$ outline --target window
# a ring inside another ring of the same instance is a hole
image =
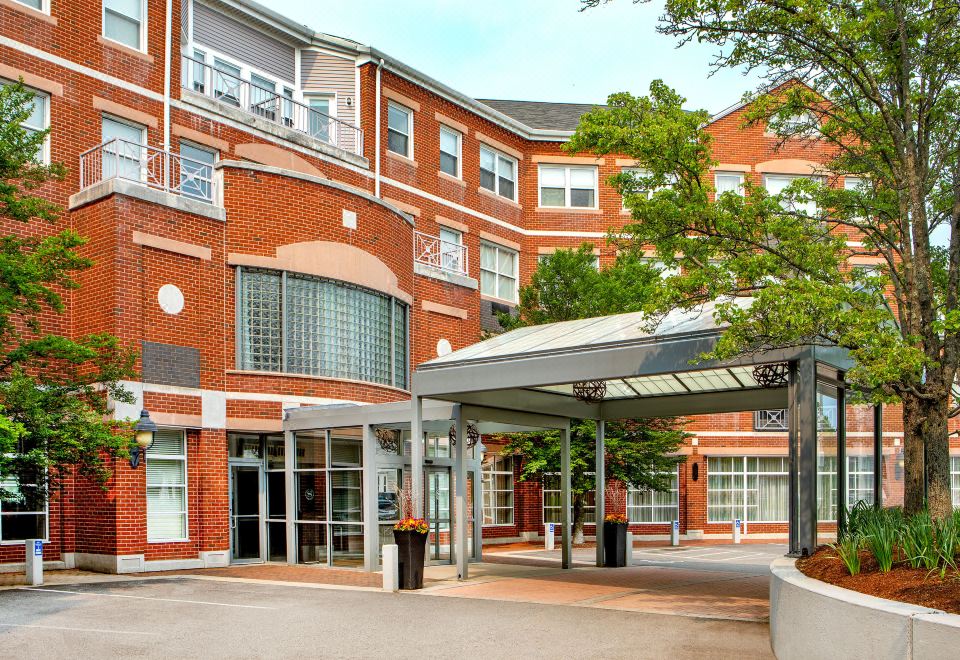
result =
[[[461,135],[459,132],[441,125],[439,134],[440,142],[440,170],[449,175],[455,177],[460,178],[461,141]]]
[[[481,467],[483,492],[483,525],[511,525],[514,521],[514,485],[513,456],[503,456],[489,453],[484,456]]]
[[[626,196],[631,194],[641,196],[649,199],[653,191],[640,187],[639,178],[648,176],[648,172],[640,168],[632,167],[626,167],[621,171],[625,174],[629,174],[633,180],[632,184],[623,191],[628,195],[624,195],[622,201],[622,207],[626,210]]]
[[[463,260],[462,232],[442,226],[439,233],[442,264],[443,269],[459,272],[465,272]]]
[[[675,470],[671,475],[669,491],[642,490],[630,487],[627,494],[627,512],[628,520],[632,523],[650,523],[669,524],[678,518],[678,471]]]
[[[599,271],[601,269],[600,256],[598,253],[593,256],[592,264],[595,269]],[[543,254],[537,254],[537,261],[538,265],[543,262],[553,254],[550,253]]]
[[[661,279],[666,279],[673,276],[679,275],[681,271],[679,266],[669,266],[662,261],[653,257],[641,257],[640,261],[647,264],[651,267],[657,270]]]
[[[103,0],[103,11],[102,16],[104,37],[134,49],[145,51],[145,32],[144,28],[145,16],[145,2],[141,0]]]
[[[255,114],[266,117],[272,121],[275,121],[278,108],[279,97],[276,93],[276,84],[271,80],[255,73],[250,73],[250,111]]]
[[[395,153],[413,159],[412,137],[413,129],[413,111],[403,106],[390,102],[388,106],[388,150]]]
[[[481,294],[499,298],[511,302],[517,302],[517,273],[518,255],[515,251],[487,242],[481,242]]]
[[[742,196],[744,193],[743,187],[744,179],[742,174],[738,173],[720,172],[715,172],[715,187],[716,195],[718,196],[724,193],[729,192]]]
[[[561,505],[560,474],[545,474],[542,479],[543,497],[543,523],[561,523],[561,517],[562,509]],[[585,492],[584,519],[584,524],[596,524],[595,490]],[[573,497],[571,493],[571,509],[573,502]],[[571,510],[571,523],[573,518]]]
[[[735,457],[708,457],[708,523],[729,523],[735,519],[752,522],[784,522],[788,520],[788,504],[789,482],[788,461],[787,457],[756,457],[739,456]]]
[[[954,508],[960,508],[960,456],[950,456],[951,486],[952,501]]]
[[[43,12],[49,13],[49,9],[45,5],[47,0],[14,0],[17,2],[24,5]]]
[[[213,84],[214,90],[214,98],[239,107],[242,87],[241,68],[234,64],[214,57],[214,69],[212,73],[214,80]]]
[[[103,179],[118,177],[138,181],[142,179],[145,174],[140,167],[144,159],[143,146],[146,141],[146,128],[141,126],[105,116],[102,119],[102,140],[104,144],[102,159]]]
[[[540,165],[539,170],[540,200],[541,207],[596,208],[597,180],[597,168],[592,166],[570,166]]]
[[[180,149],[181,160],[180,165],[180,191],[182,195],[212,202],[212,190],[213,168],[217,158],[217,153],[211,150],[198,147],[190,143],[181,141]]]
[[[22,541],[26,539],[48,539],[48,513],[46,499],[37,480],[24,476],[19,480],[12,476],[0,482],[0,492],[5,496],[0,499],[0,542]]]
[[[797,179],[808,178],[815,178],[798,175],[766,175],[764,179],[764,184],[767,191],[771,196],[781,195],[785,189]],[[785,199],[781,201],[781,206],[786,210],[805,214],[812,217],[818,215],[819,210],[814,200],[787,200]]]
[[[852,508],[859,500],[871,505],[873,504],[873,483],[874,479],[872,455],[852,455],[847,457],[848,462],[847,479],[848,483],[847,500],[847,507]]]
[[[206,52],[200,49],[194,47],[192,57],[194,61],[189,64],[192,88],[196,93],[204,94],[206,90]]]
[[[30,115],[27,118],[21,125],[28,135],[32,135],[45,130],[49,127],[49,97],[45,94],[33,91],[34,97]],[[41,163],[49,163],[49,134],[40,146],[35,157],[36,162]],[[5,86],[10,84],[4,81],[0,81],[0,85]]]
[[[187,539],[187,464],[185,435],[183,431],[160,429],[155,434],[154,441],[146,454],[147,526],[148,541],[153,542]]]
[[[389,296],[342,282],[312,276],[266,270],[238,269],[238,367],[247,370],[281,372],[368,381],[405,388],[407,384],[407,305]]]
[[[774,409],[772,410],[762,410],[754,412],[754,429],[758,431],[784,431],[788,430],[788,418],[786,409]]]
[[[306,98],[307,105],[311,108],[309,126],[309,131],[311,136],[325,142],[331,142],[333,108],[332,97],[328,95],[311,95]]]
[[[486,189],[512,201],[516,201],[516,161],[488,147],[481,145],[480,150],[480,186]]]

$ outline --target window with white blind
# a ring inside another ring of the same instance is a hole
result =
[[[708,457],[708,499],[707,503],[708,523],[727,523],[736,518],[751,522],[784,522],[788,520],[788,504],[789,482],[788,459],[784,457],[729,456],[731,457]]]
[[[517,302],[517,279],[518,255],[516,251],[491,243],[481,241],[481,273],[480,288],[481,294],[499,298],[511,302]]]
[[[107,116],[102,116],[102,143],[104,144],[102,156],[102,179],[121,178],[140,182],[145,176],[145,166],[146,155],[142,146],[146,144],[146,127]]]
[[[439,147],[440,151],[439,158],[440,171],[454,177],[460,178],[461,174],[460,168],[461,156],[461,133],[453,129],[441,125],[439,132]]]
[[[145,29],[146,19],[146,0],[103,0],[102,21],[103,27],[102,31],[103,37],[137,50],[146,51],[146,33]]]
[[[480,186],[503,197],[512,201],[516,201],[516,183],[517,161],[485,145],[480,145]]]
[[[540,207],[597,208],[597,168],[593,166],[573,166],[539,165],[539,175]]]
[[[727,192],[731,192],[741,196],[744,194],[743,186],[744,180],[743,174],[735,172],[715,172],[715,191],[717,196]]]
[[[48,539],[48,507],[42,489],[35,479],[24,477],[20,479],[10,476],[0,482],[0,542],[18,542],[28,539]]]
[[[960,508],[960,456],[950,456],[951,487],[952,501],[954,508]]]
[[[49,96],[40,92],[29,90],[33,92],[33,101],[29,116],[22,122],[21,127],[30,135],[46,130],[50,127],[49,106]],[[37,163],[49,163],[49,133],[36,154],[35,159]],[[6,86],[11,83],[0,79],[0,86]]]
[[[342,282],[306,275],[268,270],[238,268],[238,365],[241,370],[268,371],[360,380],[405,388],[407,384],[407,305],[390,296]]]
[[[413,110],[389,101],[388,106],[388,140],[387,147],[389,151],[413,159]]]
[[[764,176],[764,185],[768,193],[772,196],[777,196],[782,194],[787,187],[797,180],[806,178],[811,179],[815,179],[815,177],[809,177],[802,175],[791,175],[769,174]],[[785,210],[799,212],[811,217],[817,216],[819,212],[818,206],[815,201],[811,199],[805,200],[801,199],[793,200],[782,199],[780,204]]]
[[[483,492],[483,525],[511,525],[514,521],[514,484],[513,457],[509,455],[486,454],[481,465]]]
[[[561,503],[560,474],[553,473],[542,476],[543,502],[543,523],[561,523],[562,508]],[[595,490],[590,490],[584,494],[585,501],[584,510],[584,524],[596,524]],[[573,497],[571,493],[571,506],[572,508]],[[571,512],[571,521],[574,519]],[[594,473],[586,473],[591,475]]]
[[[149,542],[158,542],[186,540],[188,536],[187,483],[187,462],[185,433],[180,430],[160,429],[155,433],[154,442],[146,451],[147,536]]]
[[[670,487],[668,491],[657,491],[646,489],[628,488],[627,499],[627,513],[628,519],[631,523],[650,524],[669,524],[678,517],[678,470],[674,470],[670,478]]]

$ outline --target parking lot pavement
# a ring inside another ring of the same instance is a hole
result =
[[[254,658],[267,657],[448,657],[459,656],[512,657],[751,658],[771,657],[766,624],[702,619],[612,610],[482,600],[427,597],[418,594],[333,590],[248,582],[226,582],[182,576],[174,578],[13,589],[0,592],[0,657],[39,657]]]

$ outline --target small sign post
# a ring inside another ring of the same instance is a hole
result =
[[[553,550],[555,546],[554,529],[554,523],[544,523],[544,540],[545,550]]]
[[[679,530],[680,526],[679,524],[679,520],[675,520],[672,522],[671,533],[671,546],[679,546]]]
[[[738,544],[741,542],[741,519],[734,519],[732,526],[733,543]]]
[[[43,541],[38,539],[29,539],[25,541],[25,550],[26,580],[29,585],[37,586],[43,584]]]

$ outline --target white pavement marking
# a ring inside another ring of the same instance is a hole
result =
[[[19,590],[46,593],[69,594],[71,595],[123,598],[167,602],[192,604],[249,609],[270,610],[277,609],[272,607],[203,601],[140,596],[76,591],[26,587]]]
[[[57,626],[30,624],[0,623],[0,627],[23,628],[30,628],[54,630],[72,631],[88,633],[98,633],[128,635],[146,635],[155,636],[161,634],[156,632],[148,632],[87,628],[81,628]]]

